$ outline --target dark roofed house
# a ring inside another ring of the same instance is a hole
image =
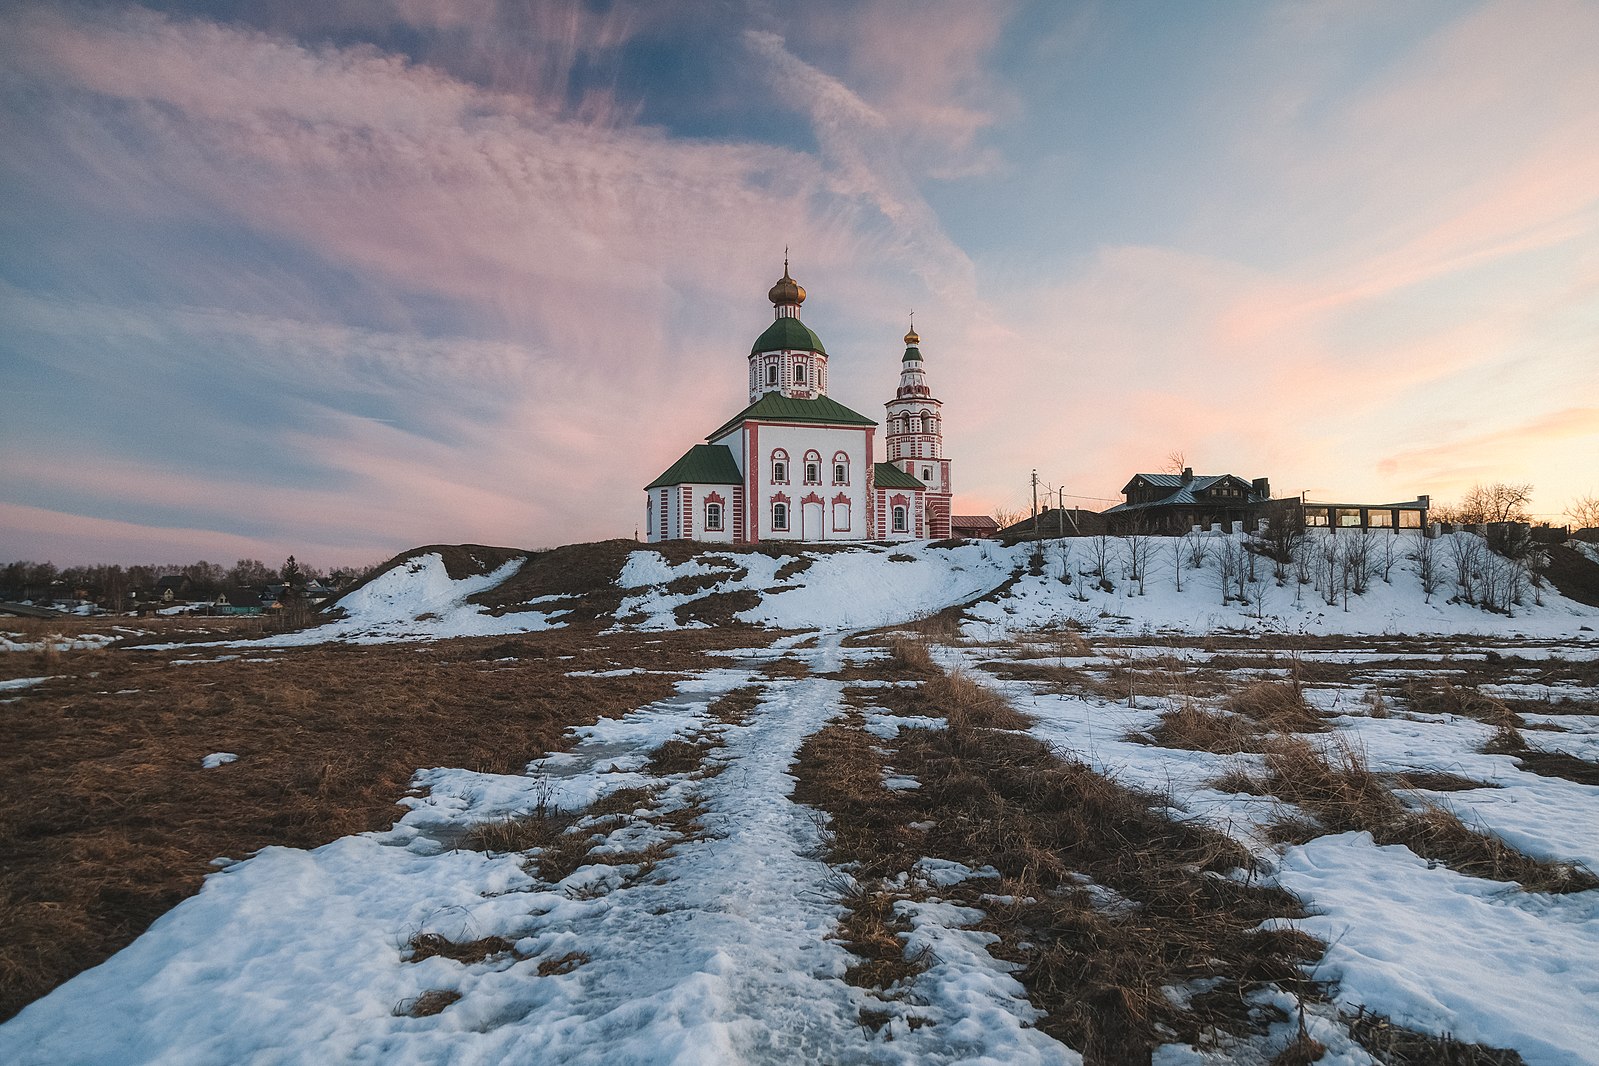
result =
[[[997,536],[1003,539],[1025,539],[1099,535],[1107,532],[1106,520],[1098,513],[1080,508],[1064,508],[1052,507],[1040,511],[1036,518],[1030,516],[999,530]]]
[[[975,539],[993,538],[998,532],[1000,527],[994,518],[985,515],[967,516],[957,515],[951,517],[951,535],[956,538]]]
[[[1180,474],[1158,473],[1137,473],[1122,489],[1126,501],[1102,512],[1112,530],[1137,530],[1153,533],[1183,533],[1196,526],[1205,527],[1242,522],[1248,527],[1264,515],[1264,506],[1270,502],[1270,481],[1264,477],[1248,481],[1232,474],[1196,476],[1189,467]]]

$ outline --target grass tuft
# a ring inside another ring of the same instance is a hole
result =
[[[1302,690],[1297,681],[1256,681],[1248,684],[1236,691],[1228,700],[1228,708],[1252,719],[1265,729],[1282,734],[1326,731],[1327,725],[1305,701]]]
[[[537,972],[540,977],[545,977],[568,974],[591,961],[591,957],[588,953],[580,951],[571,951],[557,958],[540,960],[537,967]]]
[[[395,1016],[416,1018],[436,1016],[463,997],[461,993],[455,990],[433,989],[424,992],[417,996],[400,1002],[392,1011]]]
[[[495,956],[511,953],[514,949],[511,941],[499,936],[489,936],[466,942],[452,941],[438,933],[419,933],[409,942],[410,954],[405,961],[418,962],[431,957],[441,957],[465,964],[474,964]]]

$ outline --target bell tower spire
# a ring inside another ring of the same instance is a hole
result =
[[[943,452],[941,401],[934,397],[927,381],[919,334],[915,330],[912,311],[911,325],[904,337],[905,348],[901,363],[901,375],[895,398],[887,403],[886,445],[888,461],[927,485],[926,507],[928,535],[936,540],[950,537],[952,495],[949,460]]]

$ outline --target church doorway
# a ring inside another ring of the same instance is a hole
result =
[[[808,501],[802,502],[801,525],[801,536],[803,540],[822,540],[827,538],[823,520],[824,512],[823,504],[819,501],[812,502]]]

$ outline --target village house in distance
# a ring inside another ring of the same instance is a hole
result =
[[[951,534],[951,465],[942,448],[941,402],[931,394],[915,329],[905,334],[899,387],[887,407],[887,462],[875,462],[876,421],[833,400],[827,393],[829,355],[819,337],[800,320],[806,292],[790,275],[785,258],[784,275],[767,294],[775,310],[773,323],[755,340],[748,356],[749,406],[718,428],[647,486],[645,528],[648,542],[682,539],[743,544],[770,540],[811,542],[948,538]]]

